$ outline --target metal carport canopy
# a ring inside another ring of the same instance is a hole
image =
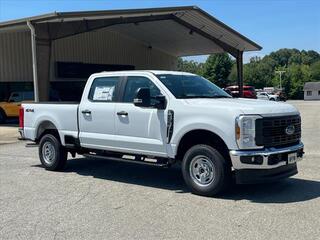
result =
[[[159,49],[170,54],[177,57],[184,56],[210,54],[215,53],[228,52],[237,59],[239,91],[241,95],[243,82],[242,77],[242,61],[243,52],[260,50],[263,48],[257,44],[226,25],[196,6],[188,6],[184,7],[176,7],[122,10],[92,11],[72,12],[59,12],[0,23],[0,32],[4,31],[24,28],[28,28],[27,23],[35,28],[35,34],[34,41],[38,44],[39,42],[44,43],[86,32],[106,28],[116,31],[142,42],[151,48]],[[34,79],[36,85],[37,79]]]

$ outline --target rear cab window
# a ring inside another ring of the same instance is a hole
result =
[[[98,77],[93,80],[89,93],[88,98],[90,101],[97,102],[114,102],[116,98],[116,93],[118,89],[119,79],[121,78],[117,77],[109,76],[111,77]]]

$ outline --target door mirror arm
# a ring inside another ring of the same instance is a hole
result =
[[[150,88],[139,88],[137,91],[135,98],[133,100],[134,105],[138,107],[153,107],[159,109],[165,109],[167,104],[167,102],[165,96],[161,95],[158,95],[154,97],[151,97],[150,90]],[[151,104],[151,100],[155,100],[156,103],[155,104]]]
[[[167,102],[167,101],[164,95],[158,95],[154,97],[151,98],[156,100],[156,104],[155,102],[154,107],[160,110],[162,110],[166,108]]]

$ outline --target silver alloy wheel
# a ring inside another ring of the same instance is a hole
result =
[[[198,155],[191,160],[189,171],[190,171],[190,175],[193,180],[197,185],[202,186],[207,186],[214,180],[215,176],[215,168],[211,160],[206,156],[202,155]]]
[[[54,161],[56,156],[55,151],[54,145],[50,142],[48,141],[44,143],[42,147],[42,155],[45,162],[49,165],[53,164]]]

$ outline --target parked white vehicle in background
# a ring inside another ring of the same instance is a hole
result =
[[[80,104],[64,103],[37,103],[23,104],[20,113],[20,133],[22,139],[28,139],[39,145],[39,157],[42,164],[47,170],[62,170],[66,163],[68,151],[73,157],[78,154],[112,160],[125,161],[166,167],[176,162],[181,162],[183,176],[186,183],[195,194],[211,196],[224,190],[234,175],[236,183],[252,183],[272,181],[288,177],[297,173],[296,161],[303,157],[303,145],[301,141],[301,126],[300,115],[296,108],[288,104],[238,98],[233,98],[208,80],[194,74],[169,71],[123,71],[121,72],[104,72],[91,75],[87,82]]]
[[[266,100],[275,101],[279,101],[279,96],[275,94],[270,94],[266,92],[257,92],[257,99]]]

